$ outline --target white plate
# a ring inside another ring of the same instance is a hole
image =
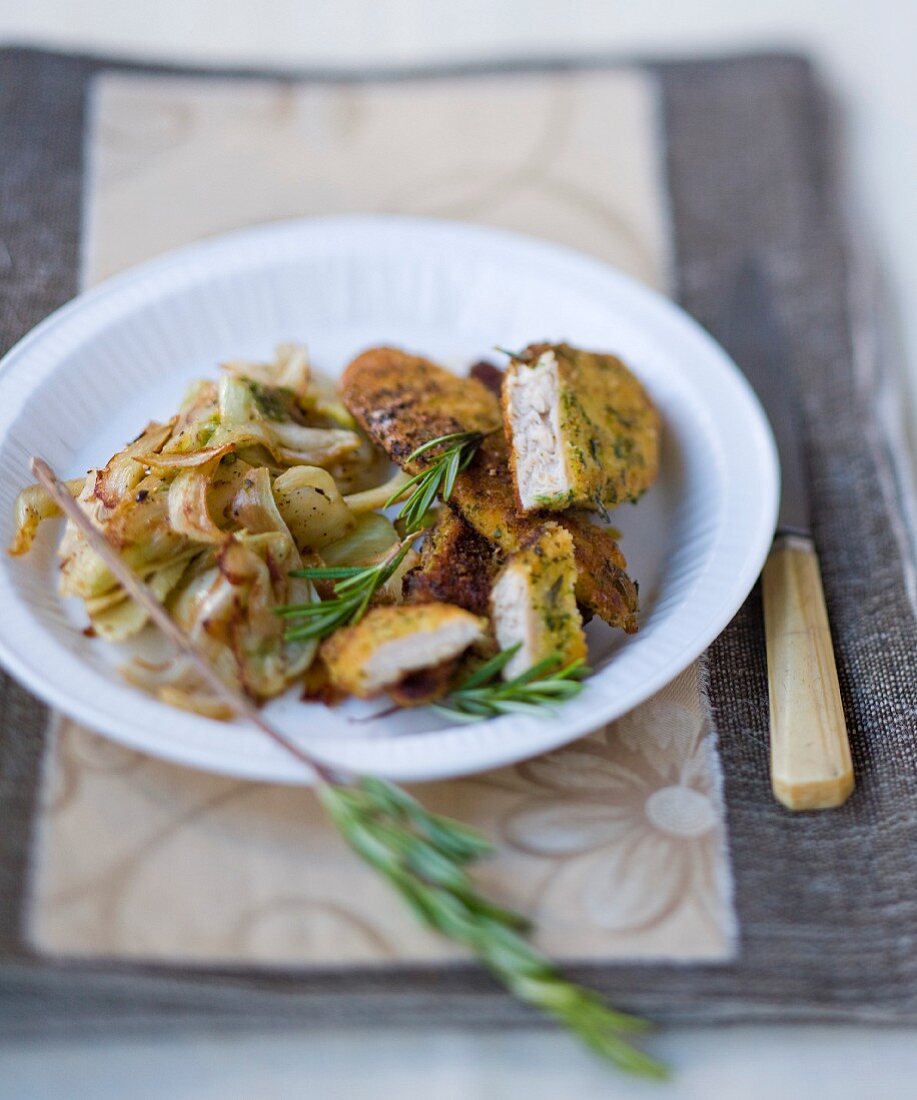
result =
[[[279,223],[221,237],[165,255],[83,294],[42,323],[6,356],[0,372],[0,542],[9,543],[14,496],[29,481],[28,456],[40,453],[68,478],[104,461],[151,418],[166,418],[175,408],[189,379],[215,375],[221,359],[268,357],[277,341],[307,341],[317,366],[337,374],[356,352],[380,342],[404,345],[460,371],[498,345],[512,347],[538,340],[558,340],[619,353],[644,381],[663,414],[664,442],[660,481],[636,507],[624,506],[613,516],[632,575],[641,584],[641,630],[630,639],[598,622],[588,627],[593,674],[582,693],[549,718],[507,717],[479,724],[450,726],[426,709],[367,723],[352,720],[379,707],[355,702],[336,709],[300,703],[293,692],[267,708],[271,719],[327,759],[350,768],[406,780],[433,779],[492,768],[560,746],[636,706],[685,668],[725,626],[749,592],[763,563],[774,529],[778,491],[777,457],[768,424],[748,385],[722,350],[684,313],[655,293],[601,263],[548,243],[464,224],[386,217],[350,217]],[[61,525],[47,522],[31,555],[0,564],[0,659],[17,678],[52,705],[126,745],[187,765],[258,780],[308,782],[300,766],[258,733],[240,723],[228,725],[169,708],[121,681],[116,667],[127,655],[80,633],[86,621],[80,601],[57,598],[54,553]]]

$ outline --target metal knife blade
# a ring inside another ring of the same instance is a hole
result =
[[[792,371],[787,344],[777,313],[767,275],[762,264],[753,257],[748,257],[737,272],[721,341],[753,387],[767,414],[776,440],[781,468],[781,497],[777,532],[807,536],[811,534],[810,505],[807,468],[803,439],[803,421],[800,399]]]

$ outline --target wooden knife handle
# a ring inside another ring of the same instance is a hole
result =
[[[818,560],[811,540],[792,536],[778,536],[763,571],[763,594],[770,704],[771,782],[775,797],[790,810],[825,809],[841,805],[854,789],[854,776]]]

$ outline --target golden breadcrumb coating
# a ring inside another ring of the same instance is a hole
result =
[[[532,344],[508,365],[502,389],[504,424],[510,445],[510,464],[520,508],[559,511],[576,507],[604,512],[623,502],[637,500],[658,475],[660,422],[658,412],[641,383],[617,356],[586,351],[564,344]],[[543,385],[532,385],[537,376]]]
[[[493,626],[501,650],[520,643],[520,649],[505,667],[504,676],[509,680],[547,658],[557,654],[562,665],[586,657],[587,647],[575,594],[576,571],[573,542],[570,532],[556,523],[547,522],[511,556],[494,583],[491,600]]]
[[[322,644],[321,653],[334,688],[362,698],[369,698],[421,670],[433,667],[458,656],[470,646],[486,637],[487,621],[460,608],[442,602],[378,607],[369,611],[359,623],[336,631]]]
[[[505,553],[516,551],[544,522],[544,516],[519,514],[509,476],[505,443],[500,436],[491,436],[484,441],[472,465],[458,477],[451,502],[478,533]],[[591,523],[587,515],[572,511],[556,516],[557,522],[568,529],[573,538],[577,566],[576,597],[584,607],[611,625],[632,634],[637,628],[638,593],[636,585],[626,573],[626,562],[611,531]]]
[[[474,379],[461,378],[423,359],[392,348],[375,348],[362,354],[347,367],[342,384],[344,402],[372,439],[385,449],[392,459],[413,473],[427,461],[428,455],[408,465],[406,458],[415,448],[440,435],[472,430],[488,431],[500,422],[499,402],[489,388]],[[458,477],[449,503],[475,532],[504,555],[519,549],[543,524],[545,515],[520,511],[509,466],[508,447],[501,431],[486,435],[470,467]],[[626,572],[626,563],[612,533],[588,522],[585,516],[569,511],[553,516],[572,533],[577,567],[576,596],[583,607],[612,625],[630,632],[636,631],[637,588]],[[428,552],[430,567],[426,577],[423,563],[408,586],[417,585],[415,598],[447,599],[476,611],[484,610],[478,577],[473,591],[460,577],[454,590],[446,587],[450,550],[438,551],[436,534]],[[473,551],[482,564],[487,559],[479,547]],[[459,535],[453,527],[444,546]]]
[[[462,378],[428,360],[394,348],[380,347],[365,351],[348,365],[341,380],[341,396],[346,407],[373,441],[383,448],[395,463],[415,474],[435,458],[435,452],[426,454],[408,465],[407,457],[419,447],[435,438],[461,432],[490,432],[501,427],[501,417],[498,398],[474,378]]]
[[[405,599],[412,602],[439,601],[457,605],[479,615],[488,615],[490,592],[499,564],[495,548],[447,505],[439,510],[436,522],[421,546],[419,565],[406,575],[404,582]]]

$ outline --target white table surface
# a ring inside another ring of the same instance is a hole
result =
[[[401,63],[445,59],[591,52],[679,55],[774,47],[805,49],[820,63],[843,107],[848,169],[855,208],[884,268],[900,322],[902,368],[913,411],[917,392],[917,131],[917,69],[911,56],[917,35],[917,4],[903,0],[769,0],[766,4],[742,0],[413,0],[169,0],[0,0],[0,42],[29,42],[166,59],[279,65]],[[0,1046],[0,1100],[86,1096],[147,1098],[332,1097],[539,1098],[594,1097],[736,1098],[754,1100],[773,1097],[892,1098],[914,1096],[917,1037],[912,1029],[772,1025],[767,1027],[672,1028],[655,1038],[653,1047],[679,1070],[673,1084],[659,1087],[617,1078],[561,1034],[540,1031],[482,1034],[442,1029],[432,1033],[350,1030],[254,1037],[224,1036],[155,1040],[56,1042]],[[902,414],[917,439],[917,419],[903,407]]]
[[[654,1049],[678,1068],[675,1080],[665,1085],[622,1078],[558,1033],[522,1032],[484,1035],[446,1029],[427,1034],[370,1030],[245,1038],[229,1036],[173,1040],[56,1044],[0,1049],[0,1099],[5,1100],[107,1100],[111,1098],[190,1100],[364,1100],[586,1100],[606,1096],[621,1100],[798,1100],[888,1100],[914,1096],[917,1042],[912,1032],[882,1029],[777,1026],[772,1028],[671,1029],[656,1038]]]

